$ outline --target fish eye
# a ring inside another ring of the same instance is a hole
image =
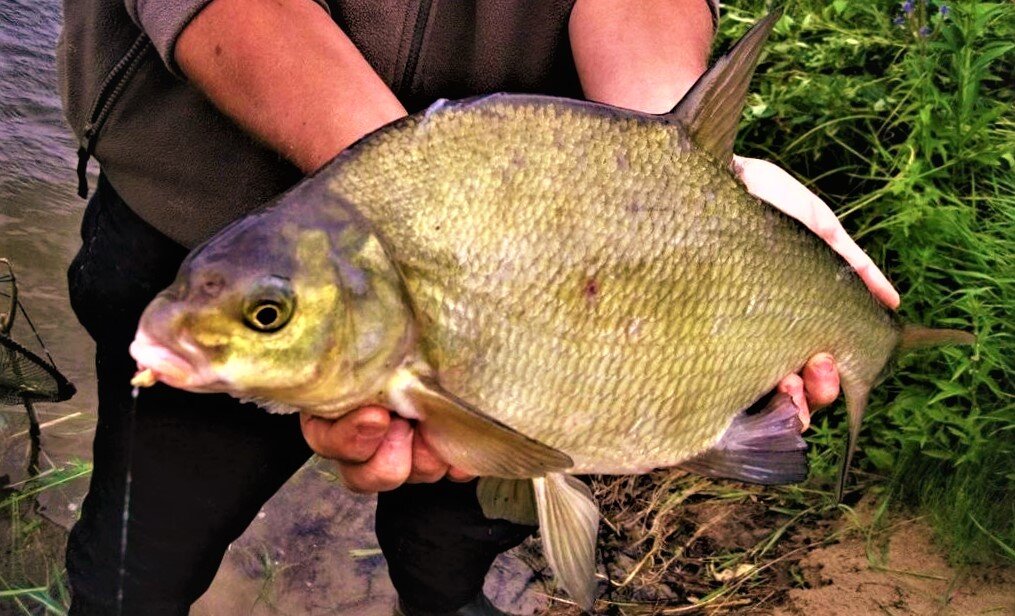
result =
[[[273,302],[267,301],[252,306],[245,316],[247,324],[254,329],[263,332],[271,332],[276,331],[285,325],[288,320],[288,314],[284,307]]]
[[[244,323],[250,328],[256,331],[268,333],[277,331],[284,327],[290,320],[293,314],[294,300],[288,284],[279,279],[274,279],[265,284],[260,285],[245,303],[243,310]]]

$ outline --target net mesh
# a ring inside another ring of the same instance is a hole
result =
[[[13,340],[4,334],[0,334],[0,405],[22,405],[25,399],[34,402],[58,402],[69,399],[75,392],[74,386],[49,362]]]
[[[6,267],[6,273],[0,273],[0,299],[4,305],[0,307],[0,405],[27,405],[36,402],[60,402],[68,399],[75,394],[75,388],[56,368],[35,327],[18,298],[18,291],[13,269],[8,259],[0,258],[0,266]],[[18,312],[31,331],[46,357],[44,358],[11,338],[10,333]]]

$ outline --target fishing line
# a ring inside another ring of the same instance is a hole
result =
[[[129,408],[127,420],[127,432],[125,441],[126,455],[126,467],[120,538],[120,546],[117,597],[117,616],[123,616],[123,605],[126,564],[126,554],[128,539],[128,528],[131,493],[133,447],[135,428],[135,421],[138,403],[139,387],[134,386],[131,393],[132,402]]]

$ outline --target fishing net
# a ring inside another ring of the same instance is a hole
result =
[[[36,402],[61,402],[75,395],[75,388],[57,369],[23,306],[18,300],[16,283],[13,271],[7,259],[0,259],[0,264],[6,267],[8,273],[0,275],[0,297],[6,298],[9,308],[5,311],[0,307],[0,405],[30,405]],[[11,338],[9,334],[16,315],[19,311],[33,332],[46,357],[42,357]]]
[[[26,399],[32,402],[58,402],[66,400],[74,395],[76,389],[50,362],[31,351],[4,334],[0,334],[0,405],[23,405]]]

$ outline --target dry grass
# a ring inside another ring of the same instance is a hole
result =
[[[830,492],[806,487],[768,488],[702,478],[679,471],[660,471],[645,476],[592,478],[592,486],[604,516],[599,538],[601,597],[595,611],[619,614],[667,614],[765,611],[779,604],[789,590],[807,585],[797,566],[811,548],[836,541],[842,533],[842,512],[851,508],[833,503]],[[534,570],[545,572],[551,578],[536,542],[527,545],[522,556]],[[551,603],[550,614],[576,614],[580,611],[560,594]],[[847,528],[855,530],[862,527],[848,523]]]

